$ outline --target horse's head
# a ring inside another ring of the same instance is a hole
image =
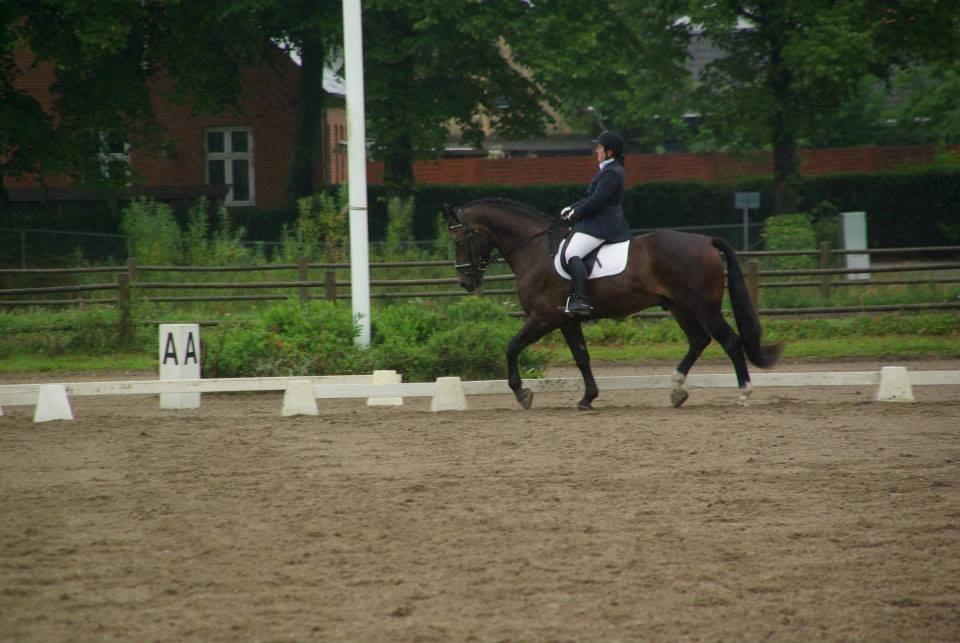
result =
[[[484,273],[491,260],[490,255],[494,247],[488,236],[470,224],[463,209],[444,204],[444,210],[447,218],[449,231],[456,247],[455,262],[455,268],[460,275],[459,284],[470,293],[482,285]]]

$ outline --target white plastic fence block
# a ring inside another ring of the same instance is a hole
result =
[[[436,380],[434,394],[431,403],[431,411],[435,412],[442,411],[462,411],[467,409],[466,398],[462,381],[459,377],[441,377]]]
[[[875,397],[876,401],[899,402],[913,402],[915,398],[913,394],[908,372],[906,367],[896,366],[887,366],[881,368],[879,385]]]
[[[287,385],[284,394],[282,416],[311,415],[318,415],[318,410],[313,391],[313,386],[311,382],[307,380],[292,380]]]
[[[39,387],[34,419],[35,423],[58,420],[70,420],[74,419],[64,384],[44,384]]]
[[[373,385],[386,384],[402,384],[402,376],[394,370],[375,370],[373,374]],[[372,397],[367,400],[367,406],[396,406],[403,405],[403,397]]]

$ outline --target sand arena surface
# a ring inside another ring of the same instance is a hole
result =
[[[871,389],[845,388],[757,389],[749,409],[735,407],[733,390],[694,390],[685,408],[672,409],[666,391],[602,393],[593,412],[575,412],[576,394],[538,395],[531,411],[522,411],[509,396],[470,398],[471,411],[430,414],[427,399],[410,400],[400,408],[369,408],[361,401],[320,402],[320,417],[281,418],[281,394],[206,394],[199,410],[161,411],[156,397],[76,398],[75,421],[32,424],[32,407],[5,407],[0,431],[0,639],[22,641],[322,640],[385,641],[849,640],[853,641],[960,640],[960,387],[917,387],[917,404],[874,403]],[[870,370],[879,365],[787,365],[776,370]],[[914,370],[958,369],[956,362],[908,364]],[[663,373],[670,369],[609,369],[596,374]],[[82,379],[130,379],[129,375],[86,375]]]

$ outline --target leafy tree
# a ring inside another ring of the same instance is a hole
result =
[[[676,17],[682,13],[683,0],[649,0],[642,2],[626,2],[619,0],[538,0],[527,4],[519,19],[511,23],[506,37],[516,62],[529,69],[535,81],[548,92],[567,121],[576,128],[597,133],[605,129],[619,130],[633,149],[652,149],[657,143],[683,136],[688,128],[683,117],[689,106],[690,80],[684,67],[688,33]]]
[[[131,179],[123,172],[105,175],[101,162],[111,143],[122,140],[145,150],[166,144],[152,112],[150,97],[151,82],[162,74],[172,79],[172,98],[191,101],[197,111],[218,111],[236,102],[240,94],[239,64],[251,58],[257,38],[256,23],[226,0],[199,3],[186,0],[170,0],[163,2],[130,2],[123,0],[6,0],[0,7],[0,176],[69,174],[84,184],[123,186]],[[25,64],[51,64],[56,76],[51,114],[17,84],[24,71],[24,51],[35,57]]]
[[[932,69],[918,70],[902,76],[895,85],[908,96],[901,109],[895,115],[899,127],[909,133],[914,141],[928,143],[943,144],[960,141],[960,62],[950,65],[938,66]]]
[[[541,105],[546,95],[519,69],[507,62],[502,38],[512,21],[521,16],[525,6],[517,0],[486,0],[482,2],[452,2],[448,0],[368,0],[363,4],[366,108],[368,134],[373,141],[372,156],[385,162],[385,180],[391,195],[406,195],[412,188],[414,159],[437,156],[443,149],[451,122],[461,128],[464,142],[479,144],[483,136],[483,119],[504,136],[523,136],[543,131],[548,119]]]
[[[685,9],[691,24],[728,54],[709,64],[697,89],[696,109],[702,113],[706,132],[718,141],[741,147],[771,146],[773,154],[776,213],[796,210],[796,195],[792,184],[798,172],[797,146],[802,137],[822,133],[824,124],[856,95],[865,74],[885,81],[896,70],[919,61],[953,55],[959,33],[954,3],[935,0],[904,0],[895,4],[873,0],[778,0],[723,0],[705,4],[691,0]]]
[[[314,183],[319,152],[324,148],[324,127],[327,105],[327,94],[323,87],[324,68],[332,61],[335,52],[342,42],[342,0],[244,0],[249,14],[257,16],[259,27],[269,40],[280,43],[296,52],[301,61],[290,165],[286,189],[288,202],[293,205],[301,198],[312,196],[318,187]]]
[[[960,33],[955,3],[944,0],[902,0],[894,4],[880,0],[690,0],[536,0],[511,33],[510,42],[518,61],[531,68],[534,79],[560,98],[564,115],[574,123],[586,124],[584,114],[593,113],[594,129],[612,127],[621,130],[635,147],[650,148],[654,142],[691,136],[687,119],[694,114],[698,140],[714,148],[753,149],[768,147],[773,151],[776,212],[790,212],[797,206],[792,184],[798,173],[797,147],[801,141],[842,142],[842,136],[830,137],[834,128],[856,126],[859,116],[871,116],[874,123],[884,121],[884,84],[897,70],[931,60],[953,60]],[[700,38],[724,52],[694,77],[686,67],[690,45]],[[935,100],[946,109],[952,97],[948,88],[927,97],[925,107]]]

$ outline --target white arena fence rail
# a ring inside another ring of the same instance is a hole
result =
[[[123,395],[154,395],[178,393],[224,393],[284,391],[283,415],[317,415],[316,400],[366,398],[370,406],[402,404],[405,397],[432,397],[431,411],[466,410],[466,395],[513,395],[506,380],[461,381],[459,377],[443,377],[434,382],[402,383],[396,371],[377,371],[382,375],[375,379],[374,375],[176,380],[147,380],[45,384],[36,383],[0,385],[0,416],[3,406],[36,405],[34,422],[72,418],[68,397]],[[752,380],[754,387],[779,387],[783,388],[849,386],[875,387],[874,400],[888,402],[910,402],[914,400],[912,387],[919,386],[960,385],[960,371],[911,371],[901,366],[887,366],[875,371],[757,373]],[[674,385],[670,375],[597,377],[598,388],[607,391],[671,389]],[[535,392],[579,392],[584,389],[581,378],[526,379],[523,385]],[[689,388],[737,388],[734,374],[702,374],[689,376],[686,383]]]

